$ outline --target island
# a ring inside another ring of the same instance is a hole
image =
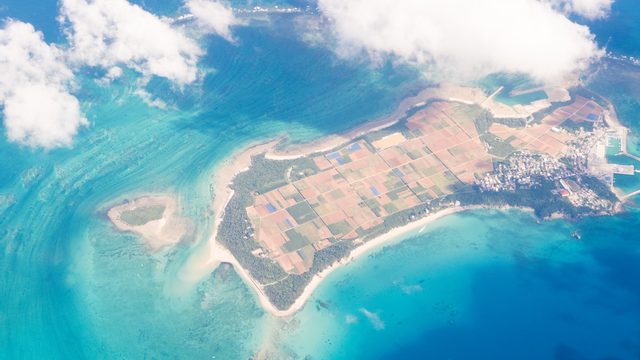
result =
[[[460,211],[483,208],[519,208],[531,211],[540,219],[610,215],[624,210],[621,203],[638,193],[638,189],[621,189],[615,185],[620,176],[637,177],[640,160],[626,151],[628,129],[619,123],[613,106],[604,98],[583,88],[529,87],[484,89],[444,84],[425,90],[401,103],[394,113],[346,133],[329,136],[310,144],[294,146],[283,144],[283,138],[256,145],[226,160],[215,172],[213,209],[215,218],[207,256],[196,256],[184,278],[196,279],[222,262],[232,264],[236,271],[255,291],[264,309],[276,316],[290,316],[302,308],[310,295],[328,273],[371,249],[410,232],[422,229],[431,221]],[[185,233],[184,223],[178,220],[175,231],[162,219],[174,217],[175,199],[146,197],[111,209],[109,216],[119,229],[140,233],[154,249],[175,244]]]
[[[436,218],[467,209],[514,207],[532,209],[539,218],[592,216],[612,214],[621,210],[621,202],[625,196],[614,187],[614,175],[637,173],[633,165],[610,164],[606,155],[613,144],[626,144],[627,129],[618,123],[613,107],[603,98],[582,88],[568,90],[539,88],[510,91],[508,98],[526,97],[527,104],[507,105],[493,99],[505,88],[501,87],[490,95],[478,89],[448,86],[429,90],[405,103],[390,117],[345,134],[328,138],[311,145],[281,149],[272,143],[243,154],[245,165],[249,154],[251,161],[228,182],[228,197],[224,202],[212,240],[230,252],[241,274],[258,293],[264,306],[275,315],[287,316],[300,309],[311,292],[328,272],[369,249],[412,229],[418,229]]]

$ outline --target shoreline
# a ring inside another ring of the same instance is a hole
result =
[[[294,145],[285,150],[270,149],[273,151],[265,153],[265,157],[270,160],[294,160],[315,153],[328,151],[365,134],[390,127],[398,123],[405,114],[412,109],[423,105],[426,101],[437,98],[437,91],[441,88],[427,88],[421,91],[417,95],[404,99],[391,114],[382,116],[349,130],[340,133],[330,134],[319,139],[308,143]]]
[[[232,155],[225,160],[213,171],[215,179],[214,184],[214,198],[212,207],[215,215],[213,227],[213,231],[207,243],[209,256],[207,260],[207,268],[210,270],[202,269],[200,277],[204,277],[216,268],[222,263],[227,263],[233,266],[234,270],[248,286],[252,288],[263,308],[271,313],[277,311],[264,292],[261,285],[256,281],[225,246],[216,240],[219,227],[222,222],[225,212],[226,207],[234,195],[234,191],[230,186],[238,175],[248,170],[251,164],[251,160],[253,156],[263,154],[268,151],[273,149],[281,141],[281,138],[257,144],[251,146],[247,149],[238,152]]]
[[[258,288],[256,283],[227,248],[216,240],[218,229],[223,219],[225,210],[234,193],[230,186],[237,175],[248,170],[251,164],[251,158],[255,155],[263,154],[280,142],[282,138],[260,142],[255,142],[247,148],[233,153],[220,162],[212,171],[214,180],[212,185],[213,191],[212,208],[214,216],[211,235],[206,238],[201,251],[197,251],[190,255],[177,274],[177,278],[187,287],[196,284],[207,276],[222,263],[227,263],[233,266],[237,274],[242,278],[244,282],[258,292],[263,290]]]
[[[396,125],[410,110],[424,105],[431,100],[438,100],[461,103],[469,105],[477,105],[492,113],[496,118],[507,117],[526,117],[529,113],[519,113],[510,106],[495,102],[491,97],[496,94],[488,95],[478,88],[457,85],[447,83],[434,87],[429,87],[422,90],[417,94],[401,101],[392,114],[382,116],[349,130],[339,133],[326,135],[319,139],[308,143],[293,145],[284,150],[272,148],[264,154],[268,160],[293,160],[316,153],[329,151],[368,133],[378,131]]]
[[[337,269],[350,264],[361,257],[381,248],[385,245],[401,238],[410,234],[415,231],[422,231],[421,229],[436,221],[448,216],[468,211],[479,210],[502,210],[517,209],[523,211],[531,211],[531,208],[512,207],[506,206],[496,207],[481,205],[475,205],[471,206],[461,206],[446,208],[425,216],[418,220],[396,228],[369,240],[353,249],[345,258],[335,263],[313,276],[311,280],[305,287],[302,293],[288,309],[284,310],[275,309],[273,305],[270,306],[269,312],[276,317],[288,317],[293,315],[302,310],[315,291],[325,279],[329,275]],[[270,304],[265,295],[265,300]]]
[[[304,288],[303,292],[288,309],[282,310],[275,307],[264,292],[261,285],[254,280],[250,275],[224,246],[216,242],[212,249],[229,256],[221,258],[217,261],[228,263],[233,266],[240,277],[254,290],[254,294],[263,309],[274,317],[282,318],[291,317],[303,309],[315,291],[330,274],[339,268],[350,264],[365,255],[416,231],[422,231],[421,229],[436,221],[455,214],[477,210],[498,210],[502,211],[514,209],[531,213],[532,209],[525,207],[503,206],[473,205],[466,206],[449,207],[430,214],[418,220],[396,228],[369,240],[353,249],[345,258],[331,265],[313,276],[311,280]]]

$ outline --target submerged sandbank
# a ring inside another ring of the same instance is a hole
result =
[[[180,289],[190,288],[206,277],[223,262],[231,264],[242,279],[256,291],[261,291],[257,284],[241,266],[228,249],[216,241],[215,236],[222,220],[226,206],[233,196],[234,192],[231,187],[234,178],[241,173],[249,169],[253,156],[262,154],[274,148],[280,139],[251,146],[247,149],[233,154],[219,164],[214,170],[213,188],[214,192],[212,207],[214,215],[213,234],[206,243],[196,249],[186,261],[176,276],[181,283]]]

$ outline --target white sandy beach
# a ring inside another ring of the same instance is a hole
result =
[[[149,248],[154,251],[177,244],[181,241],[188,230],[189,225],[187,220],[180,217],[178,213],[179,205],[176,199],[167,195],[149,195],[140,197],[136,199],[111,208],[108,212],[108,216],[114,225],[121,231],[130,232],[138,234]],[[154,206],[164,206],[165,208],[161,218],[153,220],[141,225],[131,225],[124,221],[121,217],[124,212],[133,211]]]
[[[438,212],[425,216],[425,217],[401,227],[396,228],[386,233],[368,241],[354,249],[346,258],[339,262],[332,265],[314,276],[301,295],[289,309],[270,311],[273,315],[280,317],[284,317],[293,315],[302,309],[315,290],[328,275],[340,267],[350,263],[356,259],[380,247],[385,244],[409,234],[418,230],[432,222],[449,215],[463,211],[473,209],[471,208],[458,207],[454,208],[448,208]],[[269,302],[267,297],[265,300]]]
[[[395,228],[386,233],[372,239],[353,249],[349,255],[341,261],[332,265],[314,276],[301,295],[288,310],[278,310],[272,305],[264,294],[259,293],[261,297],[260,302],[269,304],[265,309],[275,316],[280,317],[292,316],[303,308],[315,290],[327,276],[338,268],[352,262],[358,258],[397,240],[403,237],[414,233],[434,222],[447,216],[466,211],[485,209],[494,209],[498,210],[517,209],[525,211],[532,211],[531,209],[502,206],[503,207],[494,207],[480,205],[476,206],[466,206],[450,207],[428,215],[420,219],[403,226]]]
[[[254,289],[256,296],[264,310],[277,317],[289,317],[302,310],[313,293],[326,277],[338,268],[352,262],[360,257],[369,253],[385,245],[417,231],[431,223],[447,216],[461,212],[480,209],[508,209],[508,207],[495,208],[486,206],[467,206],[465,207],[455,207],[447,208],[400,227],[393,229],[386,233],[368,241],[354,249],[347,257],[322,271],[314,276],[310,282],[306,286],[302,293],[288,309],[284,310],[277,309],[270,301],[260,284],[256,282],[225,247],[214,241],[211,242],[211,247],[212,259],[218,263],[223,262],[229,263],[233,265],[238,274],[250,287]],[[522,208],[522,210],[531,210]]]

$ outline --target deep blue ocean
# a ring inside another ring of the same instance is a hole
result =
[[[180,289],[180,270],[190,256],[200,251],[211,230],[212,186],[215,167],[229,155],[254,142],[288,133],[290,143],[302,142],[347,129],[393,111],[401,100],[414,94],[426,84],[415,70],[397,65],[376,67],[337,57],[328,49],[306,45],[291,29],[296,15],[274,15],[269,21],[235,29],[236,45],[213,37],[203,43],[208,52],[201,65],[211,70],[201,85],[180,90],[161,80],[151,81],[147,90],[170,104],[167,111],[149,107],[135,93],[137,76],[130,72],[107,87],[96,84],[90,72],[79,74],[78,96],[91,123],[75,139],[73,148],[44,151],[21,147],[0,136],[0,359],[245,359],[265,348],[276,359],[640,359],[640,213],[633,203],[623,215],[570,222],[559,220],[540,223],[526,212],[469,212],[448,217],[331,273],[302,311],[289,320],[275,319],[262,310],[250,290],[229,266],[222,266],[191,290]],[[133,236],[116,232],[104,215],[107,208],[125,199],[152,192],[175,193],[185,207],[184,213],[197,227],[193,237],[174,250],[153,255]],[[613,100],[623,122],[640,134],[640,68],[627,63],[604,60],[587,86]],[[617,0],[610,18],[590,24],[600,44],[618,54],[640,56],[640,4],[635,0]],[[10,17],[33,23],[50,42],[65,43],[56,19],[56,0],[0,0],[0,18]],[[157,14],[174,15],[182,2],[177,0],[136,1]],[[569,235],[576,230],[583,235],[580,242]],[[631,149],[638,153],[638,138],[634,136]],[[287,3],[306,7],[309,0]]]

